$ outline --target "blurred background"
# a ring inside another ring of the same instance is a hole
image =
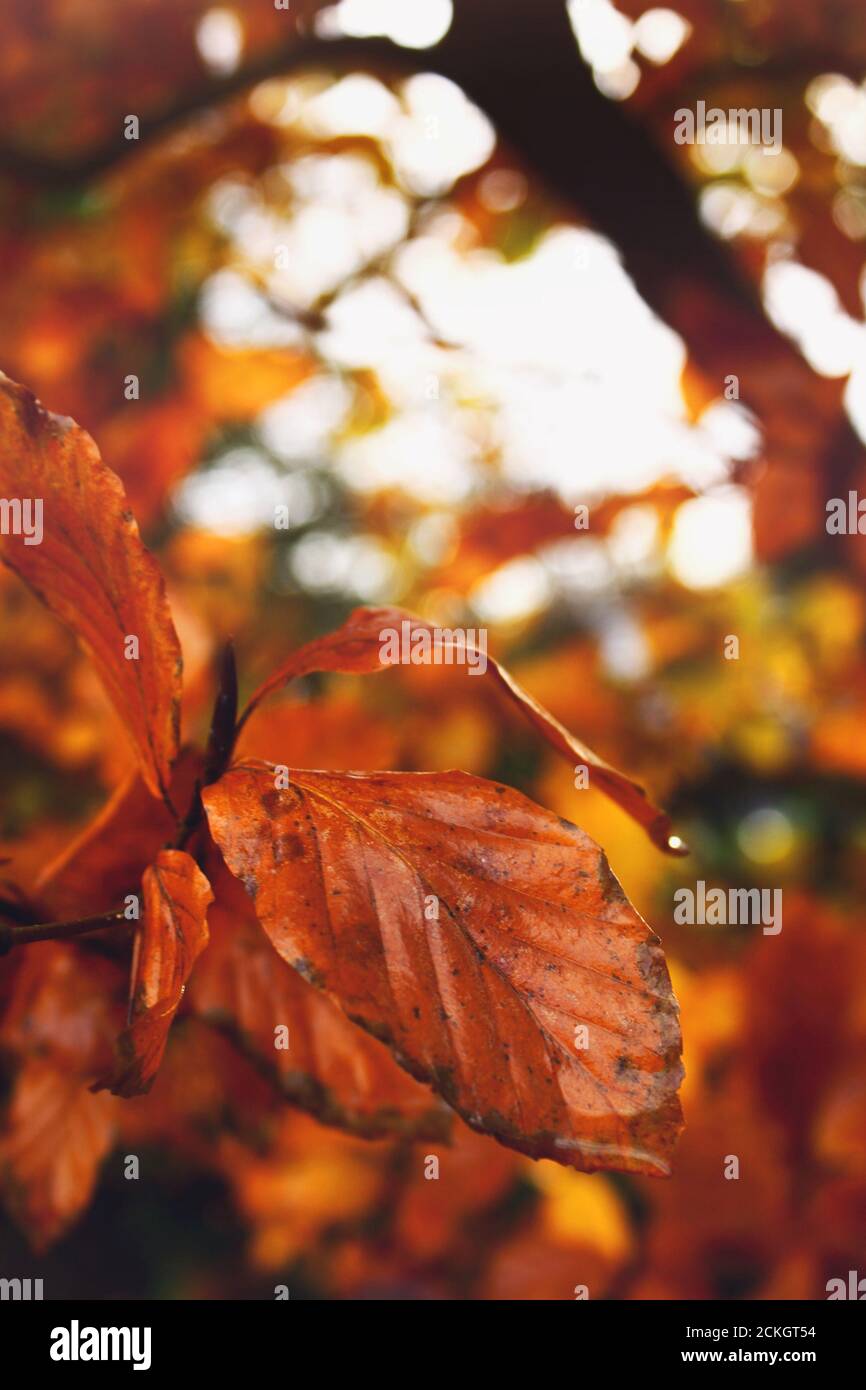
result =
[[[686,1126],[669,1182],[579,1173],[521,1158],[457,1122],[436,1183],[423,1180],[425,1144],[355,1139],[286,1107],[255,1146],[211,1110],[191,1019],[153,1093],[165,1123],[136,1141],[147,1177],[131,1193],[115,1155],[80,1223],[38,1260],[11,1224],[0,1225],[2,1268],[44,1277],[51,1297],[268,1298],[284,1282],[294,1298],[571,1298],[582,1283],[594,1298],[824,1298],[826,1281],[863,1266],[866,1231],[866,953],[860,907],[866,882],[866,676],[863,536],[827,535],[826,501],[865,487],[866,34],[860,0],[682,0],[669,9],[634,0],[293,0],[287,11],[268,0],[6,0],[0,18],[0,367],[93,433],[163,566],[185,655],[187,735],[207,732],[215,652],[233,634],[247,694],[296,645],[335,626],[358,604],[399,603],[442,625],[486,626],[491,651],[582,740],[649,787],[693,850],[689,860],[669,860],[461,672],[433,668],[303,683],[250,726],[257,752],[292,766],[463,770],[509,782],[590,832],[665,947],[683,1016]],[[85,658],[11,573],[0,573],[1,852],[25,878],[70,840],[128,770],[126,746]],[[673,924],[673,891],[700,878],[712,885],[783,888],[783,932]],[[696,104],[781,109],[783,150],[674,143],[674,111]],[[196,1101],[175,1124],[172,1095],[193,1088]],[[739,1156],[739,1181],[724,1179],[726,1156]]]

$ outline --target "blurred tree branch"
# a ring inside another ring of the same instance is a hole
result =
[[[728,251],[699,220],[694,194],[646,126],[620,104],[603,96],[578,51],[563,0],[497,0],[494,14],[487,0],[455,0],[454,19],[446,36],[436,47],[413,53],[380,38],[320,38],[307,32],[314,5],[298,18],[290,39],[227,76],[213,77],[187,89],[161,110],[142,113],[140,141],[126,141],[118,120],[118,136],[78,161],[45,160],[0,147],[0,169],[26,181],[49,185],[78,185],[103,173],[186,120],[267,79],[313,65],[394,75],[434,70],[454,81],[486,112],[504,139],[566,204],[579,210],[614,242],[644,301],[683,337],[696,364],[720,388],[731,371],[743,376],[743,398],[753,405],[771,432],[780,412],[788,418],[776,459],[797,439],[796,456],[823,460],[828,415],[840,424],[831,446],[835,474],[844,482],[863,452],[841,409],[841,387],[818,379],[795,349],[766,319],[758,293]],[[129,92],[126,109],[135,109],[135,92]]]

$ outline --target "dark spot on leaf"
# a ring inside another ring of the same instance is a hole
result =
[[[274,840],[273,853],[275,863],[279,864],[304,858],[304,844],[300,836],[294,835],[278,836]]]
[[[319,988],[324,988],[325,984],[325,980],[322,974],[307,957],[300,957],[295,959],[291,963],[293,968],[309,983]]]

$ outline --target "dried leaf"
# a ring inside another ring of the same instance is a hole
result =
[[[93,1095],[87,1086],[110,1060],[122,974],[112,962],[85,954],[67,943],[47,943],[29,948],[16,972],[15,990],[0,1026],[0,1048],[18,1066],[0,1133],[0,1185],[6,1205],[37,1248],[42,1248],[62,1234],[90,1201],[100,1164],[114,1141],[116,1102],[110,1095]]]
[[[217,897],[209,916],[210,941],[196,967],[189,989],[189,1002],[193,1014],[227,1031],[293,1102],[322,1121],[370,1138],[390,1133],[442,1139],[448,1135],[450,1115],[425,1088],[412,1080],[394,1062],[385,1047],[349,1021],[332,999],[315,989],[277,955],[257,922],[248,896],[225,868],[210,873]]]
[[[175,820],[165,805],[153,798],[141,776],[133,772],[117,789],[80,834],[43,868],[36,881],[32,896],[46,919],[77,916],[85,905],[89,913],[109,912],[122,906],[124,898],[134,891],[148,865],[176,830]],[[170,787],[172,805],[187,807],[202,766],[202,757],[191,749],[185,749],[176,764]]]
[[[145,780],[154,795],[166,795],[178,743],[181,655],[158,566],[143,544],[119,479],[103,462],[92,439],[72,421],[45,411],[31,392],[0,375],[0,490],[6,500],[30,504],[29,536],[18,527],[0,536],[0,556],[81,639],[132,739]],[[36,523],[41,505],[41,538]]]
[[[131,1025],[119,1038],[119,1063],[109,1087],[114,1094],[130,1097],[147,1091],[153,1082],[165,1049],[170,1025],[179,1006],[192,966],[209,939],[205,911],[214,898],[209,883],[192,858],[183,851],[164,849],[143,876],[144,913],[133,958],[130,1013]]]
[[[457,772],[438,774],[334,774],[294,770],[288,788],[277,791],[273,767],[239,764],[203,793],[212,833],[231,871],[243,882],[276,949],[306,979],[335,996],[350,1018],[387,1043],[402,1066],[430,1084],[473,1126],[535,1157],[548,1156],[582,1169],[611,1168],[664,1175],[681,1122],[676,1090],[682,1075],[677,1010],[659,942],[628,903],[598,847],[587,836],[511,789]]]
[[[44,1059],[34,1058],[25,1063],[16,1080],[4,1133],[0,1139],[0,1173],[11,1213],[30,1236],[37,1249],[41,1249],[61,1235],[90,1201],[102,1161],[111,1147],[114,1134],[113,1111],[116,1103],[110,1095],[94,1095],[80,1079]]]
[[[341,628],[300,648],[266,681],[253,693],[242,720],[242,724],[269,693],[296,678],[318,671],[338,672],[345,674],[371,674],[388,668],[381,658],[384,631],[389,629],[401,632],[404,623],[409,639],[416,632],[435,633],[433,625],[397,608],[361,608],[354,611]],[[668,853],[679,854],[687,852],[681,841],[673,835],[669,817],[650,803],[642,787],[595,754],[577,739],[516,682],[507,670],[488,655],[485,674],[514,702],[522,715],[550,745],[573,765],[582,764],[589,768],[593,784],[611,798],[644,828],[658,847]]]

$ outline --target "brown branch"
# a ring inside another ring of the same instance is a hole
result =
[[[127,140],[118,119],[119,134],[80,158],[65,156],[55,158],[6,145],[0,145],[0,171],[27,182],[50,187],[68,187],[86,183],[133,156],[144,147],[207,110],[247,91],[258,83],[287,74],[301,66],[318,64],[378,69],[391,67],[405,74],[416,70],[410,56],[384,39],[341,39],[327,40],[294,34],[291,41],[273,48],[233,73],[214,77],[190,85],[176,98],[162,107],[141,115],[139,139]]]
[[[587,215],[616,243],[644,297],[664,318],[672,276],[678,283],[690,273],[714,280],[722,293],[761,312],[753,291],[733,268],[731,258],[699,221],[692,196],[642,123],[602,95],[581,59],[562,0],[499,0],[495,18],[484,0],[457,0],[452,26],[441,43],[421,53],[401,49],[385,38],[324,38],[293,32],[290,40],[230,74],[192,85],[164,108],[141,116],[139,141],[126,141],[118,123],[118,135],[82,159],[50,159],[0,147],[0,168],[30,182],[64,186],[80,184],[98,176],[190,118],[263,81],[309,65],[410,74],[422,67],[455,81],[490,117],[497,129],[550,188]]]
[[[26,945],[49,940],[63,940],[87,933],[108,928],[127,921],[123,909],[112,913],[100,914],[74,921],[47,923],[39,923],[25,926],[6,923],[0,923],[0,955],[5,954],[15,946]]]

